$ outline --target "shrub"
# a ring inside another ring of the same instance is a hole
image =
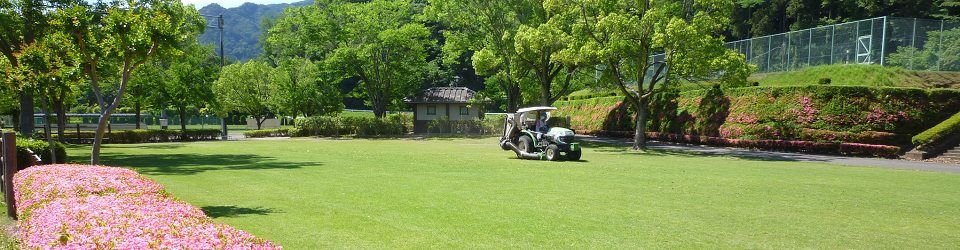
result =
[[[960,112],[960,90],[853,86],[808,85],[804,86],[769,87],[715,88],[680,92],[666,91],[653,96],[651,100],[648,131],[669,133],[720,136],[724,138],[759,140],[769,139],[782,140],[804,140],[820,142],[845,142],[890,145],[902,145],[909,141],[908,137],[920,133],[953,114]],[[558,116],[568,117],[572,128],[583,134],[594,134],[609,131],[632,131],[633,111],[627,108],[622,97],[603,97],[599,98],[558,101]]]
[[[198,208],[171,198],[164,192],[162,186],[128,169],[98,166],[70,165],[49,165],[29,168],[17,174],[14,179],[19,216],[18,229],[21,247],[30,249],[51,248],[139,249],[148,248],[193,249],[279,249],[279,246],[228,226],[215,223]]]
[[[837,154],[892,158],[897,156],[900,151],[900,147],[894,146],[850,143],[836,143],[804,141],[778,140],[760,140],[738,139],[731,139],[715,137],[650,132],[646,135],[651,139],[662,141],[719,146],[724,146],[786,151],[794,151],[812,153]]]
[[[276,137],[285,137],[290,136],[290,129],[268,129],[266,130],[250,130],[244,132],[245,137],[250,138]]]
[[[916,135],[912,139],[912,143],[918,146],[929,146],[932,144],[939,143],[940,141],[953,134],[960,133],[960,113],[957,113],[944,121],[925,131]]]
[[[182,132],[179,130],[139,129],[132,130],[114,131],[104,134],[104,143],[132,144],[139,143],[165,142],[178,141],[191,141],[216,140],[220,138],[221,134],[221,129],[189,129]],[[66,132],[64,136],[67,141],[78,137],[87,139],[91,139],[95,136],[94,132],[80,132],[79,137],[76,132]],[[89,140],[83,142],[89,142]]]
[[[51,162],[50,148],[50,144],[45,140],[30,139],[21,137],[17,137],[16,141],[17,155],[17,161],[18,169],[25,169],[30,163],[29,154],[27,149],[29,149],[39,156],[44,164],[52,164],[55,162]],[[54,146],[57,158],[57,163],[65,163],[67,156],[65,147],[62,143],[54,142]]]
[[[412,118],[404,114],[392,114],[382,119],[378,119],[371,117],[343,116],[335,117],[324,116],[300,118],[295,119],[296,133],[291,133],[291,136],[330,136],[353,135],[360,137],[378,137],[403,135],[409,132],[412,125],[408,125]]]

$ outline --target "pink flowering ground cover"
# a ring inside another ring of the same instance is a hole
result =
[[[191,205],[175,200],[165,193],[162,186],[128,169],[99,166],[73,165],[48,165],[32,167],[18,173],[14,178],[19,215],[18,228],[21,247],[31,249],[280,249],[280,247],[240,230],[214,222],[199,209]]]

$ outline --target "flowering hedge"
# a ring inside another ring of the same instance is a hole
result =
[[[851,86],[814,86],[719,88],[680,92],[663,92],[653,96],[651,101],[648,131],[750,140],[798,140],[831,143],[857,143],[899,146],[910,143],[910,137],[932,127],[960,110],[960,90]],[[581,133],[599,133],[605,131],[628,131],[633,129],[633,111],[625,106],[623,97],[612,96],[582,99],[578,97],[556,102],[559,110],[556,115],[569,117],[574,129]]]
[[[17,209],[20,219],[18,223],[21,248],[38,249],[199,249],[279,249],[280,247],[242,231],[220,224],[216,224],[198,208],[176,200],[165,193],[162,186],[128,169],[98,166],[74,165],[47,165],[32,167],[17,173],[14,180]]]
[[[748,148],[783,151],[788,151],[812,153],[849,155],[894,158],[900,154],[901,148],[896,146],[852,143],[818,142],[808,141],[768,140],[731,139],[725,138],[704,136],[651,132],[645,133],[649,139],[668,142],[672,142],[718,146]],[[598,134],[609,136],[622,137],[628,138],[633,136],[633,131],[606,131]]]

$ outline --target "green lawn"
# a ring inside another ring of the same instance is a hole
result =
[[[694,155],[656,151],[636,154],[619,148],[588,145],[581,162],[555,162],[520,160],[497,147],[494,139],[371,140],[271,140],[125,145],[108,145],[104,150],[105,164],[133,167],[164,185],[175,196],[204,209],[215,219],[271,240],[291,249],[338,248],[625,248],[646,247],[703,248],[955,248],[960,242],[960,175],[950,174]],[[74,161],[86,160],[89,147],[74,147],[69,152]]]
[[[752,75],[748,80],[759,82],[761,86],[786,86],[813,85],[818,84],[820,78],[831,78],[831,85],[855,85],[872,86],[934,88],[960,88],[960,73],[956,72],[914,71],[896,67],[887,67],[876,65],[827,65],[810,67],[794,71],[759,74]]]

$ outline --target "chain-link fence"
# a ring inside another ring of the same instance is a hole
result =
[[[725,46],[745,55],[748,62],[758,66],[758,72],[774,72],[794,70],[810,66],[834,64],[875,64],[889,66],[898,66],[915,70],[960,71],[960,22],[954,21],[889,17],[879,17],[869,19],[819,27],[730,42]]]

